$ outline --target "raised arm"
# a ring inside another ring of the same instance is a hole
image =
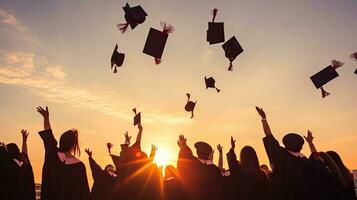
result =
[[[44,130],[48,130],[52,128],[51,127],[49,117],[49,111],[47,106],[46,105],[46,109],[44,109],[40,106],[41,107],[37,107],[37,111],[43,116],[44,120]]]
[[[236,155],[234,151],[235,147],[235,143],[236,141],[231,135],[231,147],[228,153],[227,154],[227,160],[229,168],[231,173],[236,173],[239,164],[237,160]]]
[[[138,127],[139,131],[136,138],[136,143],[139,143],[140,145],[141,141],[143,128],[140,122],[138,125]]]
[[[22,129],[21,131],[22,137],[22,153],[28,155],[27,144],[27,139],[29,134],[27,130],[26,129]]]
[[[305,139],[309,146],[311,153],[316,153],[317,151],[315,146],[313,142],[314,137],[313,136],[311,131],[309,129],[307,132],[307,136],[304,136]]]
[[[271,135],[272,135],[272,133],[266,118],[266,115],[263,109],[256,106],[256,109],[259,115],[261,116],[262,120],[261,119],[262,123],[264,132],[266,136]]]
[[[218,166],[221,172],[223,171],[223,145],[222,147],[219,143],[217,146],[217,149],[219,153],[219,157]]]
[[[157,150],[158,149],[157,146],[152,144],[151,147],[151,151],[149,159],[151,161],[153,161]]]
[[[102,170],[101,168],[92,157],[92,152],[89,148],[85,149],[86,154],[87,153],[90,165],[91,170],[92,172],[92,176],[94,180],[94,181],[98,181],[103,173],[102,174]]]

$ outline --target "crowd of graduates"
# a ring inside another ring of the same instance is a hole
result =
[[[141,150],[141,141],[143,130],[141,123],[138,124],[138,132],[135,142],[131,145],[131,136],[125,133],[125,140],[121,146],[121,151],[118,156],[111,153],[113,145],[108,142],[107,146],[114,165],[108,164],[103,168],[94,160],[95,154],[89,149],[85,149],[90,164],[91,172],[94,182],[91,190],[88,183],[86,167],[77,157],[80,153],[80,148],[78,142],[79,132],[75,129],[69,130],[62,134],[58,143],[52,131],[48,108],[37,107],[37,111],[44,117],[44,130],[39,132],[45,148],[45,159],[42,171],[41,200],[48,200],[164,200],[217,200],[221,199],[254,200],[268,200],[272,199],[283,200],[356,200],[353,177],[351,173],[343,163],[339,155],[335,151],[320,152],[314,146],[312,134],[309,130],[306,136],[291,133],[284,135],[282,147],[271,132],[265,112],[261,108],[256,107],[257,112],[261,116],[264,133],[263,143],[270,162],[270,168],[266,165],[260,165],[255,149],[250,146],[245,146],[240,150],[239,160],[235,152],[236,141],[231,136],[231,146],[226,158],[230,169],[223,169],[223,153],[222,146],[218,144],[219,160],[218,166],[213,163],[213,149],[208,143],[200,141],[195,143],[196,154],[191,150],[184,135],[180,135],[177,142],[179,151],[177,166],[166,166],[164,170],[153,162],[157,148],[153,146],[149,156]],[[26,143],[28,135],[27,130],[22,130],[23,144],[21,152],[15,143],[8,144],[0,143],[0,198],[6,200],[35,200],[35,195],[34,177],[30,161],[27,155],[27,147]],[[306,140],[312,154],[307,158],[300,152]]]

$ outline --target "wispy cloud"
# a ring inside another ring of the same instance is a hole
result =
[[[14,85],[29,89],[35,94],[40,96],[48,101],[66,104],[70,106],[94,110],[124,120],[131,121],[133,114],[131,111],[134,105],[121,96],[106,90],[100,90],[79,85],[79,83],[74,83],[66,79],[65,67],[60,65],[50,63],[44,56],[36,54],[30,51],[18,50],[13,51],[4,49],[0,49],[0,84]],[[150,111],[145,116],[145,122],[148,123],[173,124],[184,123],[190,121],[184,113],[167,113],[158,111],[149,107],[140,109]],[[0,21],[1,25],[7,25],[16,30],[18,35],[34,38],[30,33],[28,28],[18,21],[14,15],[0,7]]]

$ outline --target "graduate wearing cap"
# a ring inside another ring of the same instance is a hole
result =
[[[32,167],[27,154],[27,142],[28,133],[26,130],[22,130],[23,141],[22,152],[21,152],[16,144],[12,143],[5,145],[4,143],[0,143],[0,175],[1,179],[0,184],[0,195],[1,199],[14,200],[20,199],[25,200],[36,200],[34,177]]]
[[[313,163],[309,160],[300,152],[304,143],[304,139],[299,135],[294,133],[290,133],[284,136],[283,143],[285,147],[281,147],[278,141],[274,138],[267,121],[265,112],[260,107],[256,107],[257,112],[261,116],[263,128],[265,135],[263,139],[264,144],[269,160],[273,167],[273,174],[274,178],[273,182],[274,198],[283,200],[287,199],[292,200],[310,200],[321,199],[320,191],[318,186],[320,183],[317,177],[316,173],[318,169],[314,167]]]
[[[211,146],[205,142],[198,142],[194,145],[196,149],[197,157],[194,156],[191,150],[186,143],[187,139],[182,135],[179,136],[178,144],[180,148],[177,166],[178,173],[184,185],[187,190],[190,197],[189,199],[206,200],[216,200],[223,198],[223,194],[222,190],[223,180],[219,167],[213,164],[212,159],[213,150]]]

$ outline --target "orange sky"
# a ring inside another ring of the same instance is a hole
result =
[[[357,128],[356,124],[357,110],[355,105],[357,77],[353,72],[357,66],[348,56],[357,50],[357,27],[355,26],[357,2],[352,0],[338,2],[330,0],[307,1],[259,0],[243,1],[183,1],[165,0],[128,2],[132,5],[142,4],[149,16],[145,22],[134,30],[129,30],[123,35],[117,30],[116,24],[124,21],[122,7],[127,2],[119,1],[100,2],[95,0],[81,1],[22,1],[4,0],[0,5],[0,90],[1,96],[0,141],[21,143],[20,129],[25,128],[32,132],[28,141],[30,157],[35,171],[36,181],[40,182],[44,154],[42,142],[37,134],[42,127],[42,120],[35,108],[40,105],[50,107],[52,125],[57,139],[63,131],[73,128],[80,129],[81,159],[88,166],[84,148],[91,148],[94,152],[94,158],[103,166],[111,162],[104,146],[109,140],[116,145],[114,151],[118,153],[119,144],[123,142],[123,135],[126,130],[135,138],[137,130],[132,125],[132,108],[137,107],[141,111],[144,129],[142,148],[148,152],[151,144],[155,144],[161,149],[169,150],[171,163],[176,163],[178,149],[176,142],[179,134],[185,134],[192,148],[195,141],[205,140],[215,147],[219,143],[223,144],[225,154],[229,149],[229,139],[232,134],[237,138],[237,154],[244,145],[251,145],[256,149],[261,163],[268,163],[262,142],[263,135],[259,118],[254,109],[255,104],[266,109],[273,132],[280,141],[285,133],[294,132],[305,134],[309,128],[313,131],[317,148],[322,151],[333,150],[339,152],[349,169],[357,169]],[[206,38],[207,23],[211,18],[209,10],[215,7],[219,9],[216,21],[224,21],[226,40],[235,34],[245,51],[234,63],[234,72],[227,72],[228,64],[220,45],[207,45]],[[155,67],[153,58],[141,53],[150,27],[159,28],[163,19],[175,26],[175,32],[170,34],[161,64]],[[339,59],[346,64],[338,70],[340,76],[324,88],[332,94],[323,100],[320,96],[320,91],[315,89],[309,77],[328,65],[332,59]],[[126,53],[126,59],[116,75],[110,71],[109,60],[116,42],[119,46],[119,51]],[[184,111],[187,92],[191,93],[193,99],[198,101],[193,121],[189,118],[190,114]],[[214,76],[222,92],[218,94],[213,90],[206,91],[203,80],[204,76]],[[305,146],[302,153],[309,155],[309,148]],[[215,162],[219,159],[216,151]],[[86,174],[90,175],[89,167]]]

